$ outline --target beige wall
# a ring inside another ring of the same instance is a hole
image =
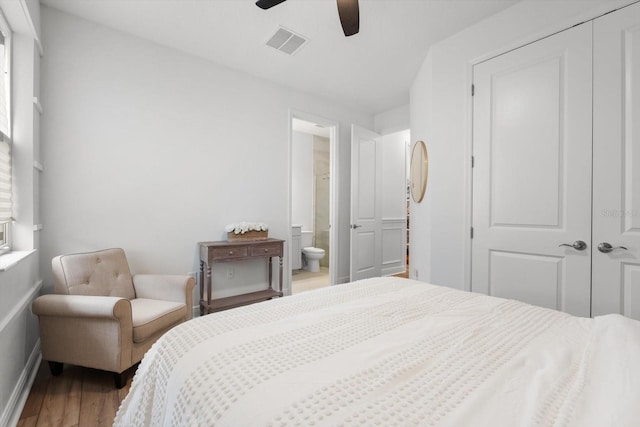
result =
[[[314,164],[313,168],[314,182],[314,246],[325,250],[325,256],[320,261],[320,265],[324,267],[329,267],[329,258],[330,240],[329,235],[330,213],[330,139],[317,136],[313,136],[313,160]]]

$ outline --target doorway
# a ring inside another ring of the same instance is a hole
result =
[[[409,130],[399,131],[382,135],[361,127],[352,125],[351,152],[351,221],[350,228],[351,240],[350,273],[352,281],[373,277],[399,275],[407,277],[408,246],[407,161],[406,157],[410,134]]]
[[[302,292],[326,287],[336,283],[335,274],[337,270],[336,255],[337,240],[334,235],[337,207],[336,144],[337,124],[308,114],[296,112],[291,114],[290,121],[290,227],[291,231],[290,248],[290,294],[296,294]]]

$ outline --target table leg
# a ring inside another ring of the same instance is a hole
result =
[[[206,268],[206,275],[207,297],[207,305],[206,309],[207,313],[205,314],[209,314],[211,308],[212,292],[212,270],[211,266],[207,263]]]
[[[204,261],[201,260],[200,263],[199,281],[200,295],[199,305],[200,307],[200,314],[201,316],[205,314],[204,311],[204,305],[203,307],[204,299],[204,285],[205,287],[204,280]]]
[[[268,279],[269,289],[273,289],[272,280],[272,257],[268,257],[270,258],[267,258],[268,266]]]
[[[279,256],[279,287],[278,291],[282,293],[283,289],[283,255]]]

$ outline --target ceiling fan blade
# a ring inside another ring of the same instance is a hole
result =
[[[286,0],[257,0],[255,4],[262,9],[268,9],[277,5],[285,1]]]
[[[359,7],[358,0],[337,0],[338,11],[341,23],[345,36],[350,36],[359,32]]]

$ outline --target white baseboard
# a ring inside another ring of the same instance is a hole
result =
[[[28,397],[42,359],[40,348],[40,339],[38,339],[23,370],[6,406],[0,418],[0,426],[16,426]]]

